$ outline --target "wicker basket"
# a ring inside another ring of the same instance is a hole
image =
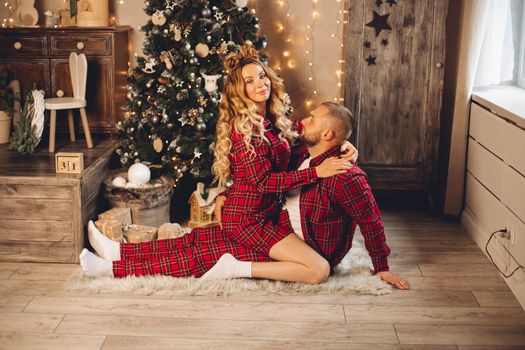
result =
[[[170,222],[170,207],[171,197],[173,193],[174,180],[168,177],[163,176],[160,178],[161,186],[150,188],[127,188],[117,187],[112,184],[112,180],[119,175],[127,180],[127,171],[121,169],[109,172],[104,182],[105,192],[105,196],[111,207],[129,207],[131,210],[133,224],[160,227],[162,224]]]

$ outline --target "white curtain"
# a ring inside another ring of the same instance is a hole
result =
[[[513,39],[513,28],[512,21],[511,0],[490,0],[485,6],[485,10],[487,14],[485,22],[479,30],[482,35],[482,43],[474,84],[474,86],[499,84],[503,82],[514,80],[513,74],[514,66],[514,57],[515,53]]]
[[[463,208],[463,202],[467,140],[469,113],[469,104],[480,59],[482,44],[490,8],[493,2],[499,3],[500,0],[464,0],[462,5],[460,31],[459,36],[459,46],[458,73],[456,81],[456,92],[454,103],[451,142],[445,199],[443,211],[447,214],[458,216]]]

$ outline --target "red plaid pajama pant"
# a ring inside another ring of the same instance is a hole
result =
[[[154,275],[160,274],[176,277],[187,277],[191,276],[200,277],[212,267],[224,253],[229,253],[242,261],[272,261],[269,257],[254,251],[229,240],[223,233],[219,226],[194,229],[189,233],[179,238],[160,240],[142,243],[124,243],[120,245],[121,260],[113,262],[113,273],[115,277]]]

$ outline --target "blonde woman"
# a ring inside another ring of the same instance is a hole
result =
[[[315,183],[319,179],[347,172],[350,166],[349,160],[334,157],[327,159],[317,167],[297,171],[297,160],[308,149],[303,145],[294,145],[300,131],[286,116],[287,99],[281,79],[259,59],[257,52],[250,47],[242,47],[239,53],[226,57],[225,66],[228,72],[220,105],[220,115],[217,125],[217,138],[215,150],[215,162],[212,169],[221,186],[231,179],[233,183],[227,194],[227,198],[222,210],[222,226],[224,235],[234,242],[278,261],[268,263],[252,262],[251,271],[253,277],[308,283],[321,283],[329,276],[330,267],[327,261],[294,234],[287,213],[281,209],[280,193],[302,186]]]

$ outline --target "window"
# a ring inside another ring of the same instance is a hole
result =
[[[475,86],[500,85],[516,85],[525,88],[525,21],[525,11],[524,0],[492,0],[487,3],[488,9],[485,21],[485,25],[482,29],[482,41],[475,81]]]

